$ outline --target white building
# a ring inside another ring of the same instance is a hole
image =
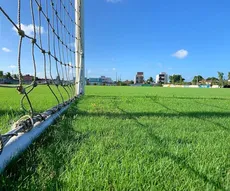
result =
[[[161,74],[156,75],[156,83],[158,83],[167,84],[168,82],[168,75],[164,72],[159,73]]]
[[[114,82],[113,81],[110,77],[101,76],[101,79],[102,83],[110,84]]]
[[[105,84],[103,85],[107,84],[106,85],[114,83],[113,82],[113,80],[109,77],[102,76],[99,78],[90,78],[88,79],[88,83],[91,85],[102,85]]]

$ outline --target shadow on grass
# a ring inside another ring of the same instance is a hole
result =
[[[74,130],[73,118],[77,111],[77,104],[73,104],[65,114],[61,116],[62,119],[57,120],[55,124],[50,127],[36,142],[32,144],[22,156],[18,159],[10,164],[5,172],[0,177],[0,190],[24,190],[22,189],[31,190],[55,190],[56,187],[60,189],[64,186],[60,180],[60,175],[67,169],[65,169],[68,165],[83,143],[89,138],[90,134],[77,131]]]
[[[155,102],[155,103],[160,105],[169,111],[172,111],[172,113],[164,112],[136,112],[128,114],[121,113],[107,112],[94,112],[96,113],[90,112],[81,111],[77,114],[80,116],[87,116],[91,117],[96,116],[98,117],[103,116],[109,118],[113,118],[130,119],[142,117],[160,117],[179,118],[187,117],[190,118],[196,118],[205,122],[207,122],[215,125],[216,126],[221,128],[226,131],[230,131],[230,128],[218,122],[211,120],[209,119],[216,118],[222,117],[221,118],[226,117],[224,118],[230,117],[230,112],[179,112],[164,105],[160,103]]]
[[[200,172],[191,166],[187,162],[185,157],[181,157],[174,154],[168,151],[169,150],[168,148],[170,141],[164,138],[157,136],[154,132],[153,134],[153,129],[149,127],[138,121],[137,116],[133,116],[132,113],[127,112],[124,110],[120,108],[118,108],[122,113],[123,115],[128,116],[132,119],[140,126],[146,130],[149,135],[150,138],[158,145],[162,148],[162,151],[151,153],[155,156],[160,159],[161,158],[167,157],[169,159],[173,161],[181,167],[188,170],[188,171],[192,173],[197,177],[206,183],[208,183],[212,185],[215,189],[226,190],[221,184],[221,183],[214,180],[210,178],[206,175],[205,174]]]
[[[162,107],[179,115],[179,116],[183,116],[187,117],[196,118],[200,120],[202,120],[206,122],[211,123],[219,127],[220,127],[225,130],[230,131],[230,129],[227,127],[218,122],[216,122],[209,120],[209,118],[216,117],[228,117],[230,116],[230,112],[180,112],[174,109],[170,108],[167,106],[157,101],[157,97],[154,98],[150,97],[149,98],[156,104],[157,104]],[[200,103],[196,101],[195,101],[195,103]],[[207,105],[210,106],[212,105]]]
[[[5,110],[1,110],[0,108],[0,116],[7,114],[8,114],[9,111]]]
[[[110,118],[114,118],[114,117],[119,118],[123,118],[142,117],[169,117],[173,118],[184,117],[197,118],[201,119],[207,117],[211,118],[214,117],[230,117],[230,112],[186,112],[172,113],[160,112],[162,113],[154,112],[136,112],[128,114],[129,115],[119,113],[109,112],[93,112],[79,111],[78,115],[83,116],[104,116]]]
[[[228,97],[205,97],[197,96],[199,97],[189,96],[168,96],[160,95],[160,98],[163,99],[180,99],[184,100],[182,99],[188,100],[186,99],[191,100],[230,100],[230,98]],[[110,96],[103,95],[105,96],[99,95],[85,95],[86,99],[91,98],[98,98],[109,99],[113,99],[122,98],[120,94],[116,95]],[[134,95],[130,94],[129,96],[124,96],[127,97],[138,98],[142,98],[146,97],[147,98],[155,97],[158,95],[154,95],[150,96],[144,94],[140,95]]]
[[[6,115],[14,116],[22,114],[24,112],[21,110],[22,111],[18,110],[11,110],[13,109],[9,110],[11,109],[7,110],[4,110],[0,109],[0,117]]]
[[[229,109],[221,107],[214,105],[213,105],[209,103],[202,103],[197,101],[193,101],[196,103],[203,106],[207,106],[213,108],[222,109],[220,110],[225,110],[225,111]]]

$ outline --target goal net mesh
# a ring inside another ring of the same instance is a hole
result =
[[[0,136],[1,143],[0,150],[10,137],[16,136],[18,132],[30,130],[35,122],[45,120],[45,118],[73,101],[80,92],[79,86],[84,84],[84,80],[83,67],[81,63],[83,55],[81,40],[81,0],[24,0],[0,2],[0,37],[1,41],[11,47],[12,49],[4,48],[4,51],[9,53],[9,63],[0,59],[0,71],[9,68],[8,73],[0,77],[0,90],[7,95],[10,89],[15,88],[14,95],[9,95],[13,99],[17,99],[20,95],[20,100],[17,105],[21,109],[17,117],[22,117],[14,124],[16,131],[8,135],[7,134]],[[0,133],[4,134],[6,124],[2,123],[0,127]],[[49,111],[45,113],[40,112],[47,110]],[[0,102],[5,100],[0,98]]]

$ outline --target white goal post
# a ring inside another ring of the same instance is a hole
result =
[[[76,30],[75,28],[76,37],[75,46],[77,50],[77,54],[75,54],[75,59],[77,64],[76,73],[76,95],[84,94],[85,88],[85,76],[84,57],[84,1],[82,0],[75,0],[75,11],[76,9],[79,14],[75,14],[76,26],[75,24]]]

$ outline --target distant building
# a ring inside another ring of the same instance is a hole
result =
[[[128,80],[126,80],[122,82],[124,83],[122,84],[128,85],[126,86],[133,84],[133,81]]]
[[[113,80],[109,77],[101,76],[102,83],[109,84],[113,83]]]
[[[22,77],[24,82],[32,82],[34,77],[28,74],[26,75],[25,75]]]
[[[134,83],[137,84],[143,84],[144,82],[144,73],[142,72],[137,72],[136,77],[135,75]]]
[[[98,78],[89,78],[88,80],[88,84],[91,85],[108,85],[113,84],[113,80],[109,77],[102,76]]]
[[[16,79],[12,79],[2,78],[0,80],[0,84],[18,84],[19,82],[20,81]]]
[[[88,84],[91,85],[102,85],[102,81],[101,78],[89,78],[88,80]]]
[[[168,75],[164,72],[159,73],[161,74],[156,75],[156,83],[159,83],[164,84],[168,83]]]
[[[37,78],[37,80],[36,80],[38,84],[46,84],[46,80],[43,78]],[[58,84],[58,83],[55,78],[54,80],[53,78],[54,84]],[[48,81],[48,80],[47,79],[47,81]]]

